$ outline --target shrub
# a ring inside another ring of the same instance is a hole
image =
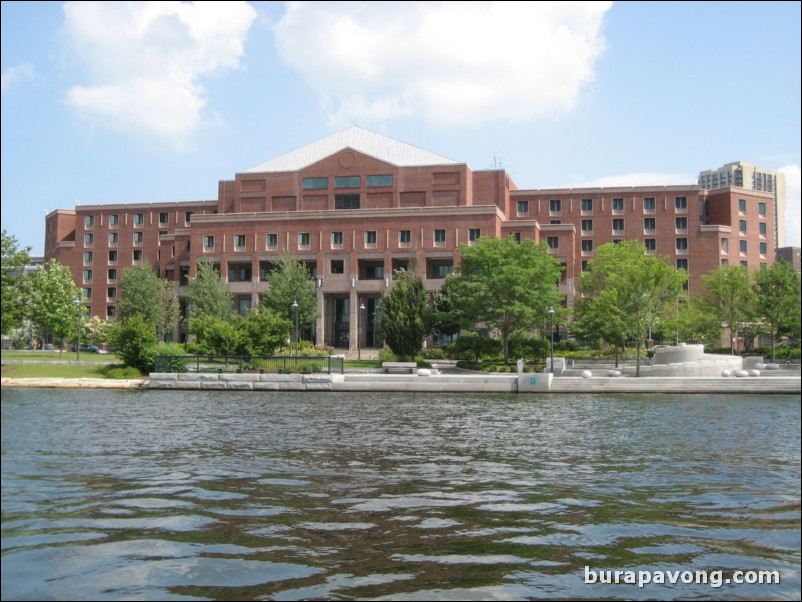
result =
[[[420,356],[416,356],[415,360],[418,368],[426,368],[430,369],[432,368],[432,364],[425,360]]]
[[[441,347],[429,347],[421,350],[420,357],[427,359],[446,359],[446,349]]]
[[[389,348],[381,348],[378,354],[378,358],[381,363],[388,362],[392,362],[397,361],[396,356]]]
[[[535,361],[542,361],[549,356],[550,350],[550,343],[548,339],[531,337],[521,334],[516,334],[510,337],[510,350],[509,354],[511,358],[523,358]]]
[[[468,370],[481,371],[485,368],[479,363],[471,360],[457,360],[456,367]]]
[[[133,367],[115,364],[107,366],[102,369],[103,376],[107,379],[134,379],[140,377],[141,375],[140,371]]]
[[[146,323],[142,315],[135,315],[122,321],[113,329],[112,338],[114,344],[118,349],[118,354],[127,366],[134,367],[145,374],[153,370],[153,355],[152,350],[156,341],[155,325]]]
[[[501,341],[487,337],[483,337],[476,333],[469,332],[461,335],[459,339],[449,347],[448,352],[450,356],[459,359],[473,359],[474,362],[478,362],[481,357],[498,355],[501,351],[502,345]]]
[[[166,343],[151,347],[150,351],[152,355],[150,362],[155,368],[155,357],[160,356],[170,356],[169,371],[173,373],[186,372],[188,359],[183,346],[177,343]]]

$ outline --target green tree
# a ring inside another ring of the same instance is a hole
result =
[[[588,278],[580,281],[580,289],[584,296],[576,300],[573,310],[573,316],[572,329],[575,335],[584,340],[603,342],[613,345],[615,352],[615,367],[618,367],[619,356],[618,352],[619,348],[624,352],[628,329],[625,315],[617,310],[619,306],[614,290],[603,296],[598,295],[596,282]]]
[[[273,355],[277,349],[284,344],[287,331],[291,326],[288,320],[276,314],[266,306],[260,304],[257,308],[248,312],[244,320],[245,342],[246,354],[256,356]]]
[[[192,328],[196,336],[195,343],[198,353],[209,355],[222,355],[229,356],[246,355],[246,338],[243,318],[237,314],[232,314],[229,318],[223,319],[209,315],[196,318],[192,317]]]
[[[154,349],[156,342],[156,335],[155,326],[152,322],[148,322],[143,314],[135,313],[112,325],[110,336],[112,343],[118,350],[118,354],[126,365],[134,367],[144,373],[152,371],[154,367],[153,363]]]
[[[297,260],[289,251],[285,250],[275,269],[266,277],[270,287],[262,297],[260,304],[269,309],[279,317],[287,320],[291,326],[288,332],[292,334],[292,329],[296,323],[296,311],[292,306],[295,301],[298,305],[297,320],[301,327],[314,323],[318,319],[316,288],[306,265]]]
[[[430,331],[428,298],[422,278],[418,273],[401,269],[395,271],[393,286],[388,292],[382,295],[378,320],[378,327],[384,341],[396,356],[414,358],[421,350],[424,338]]]
[[[22,323],[31,293],[29,284],[30,279],[22,275],[22,270],[30,261],[29,255],[30,247],[20,250],[18,241],[3,228],[2,233],[2,258],[0,298],[2,298],[1,320],[2,334],[8,335],[12,329],[20,327]]]
[[[178,326],[180,319],[180,304],[175,285],[172,281],[165,279],[160,279],[158,285],[157,303],[160,310],[156,322],[157,337],[160,342],[165,342],[167,335],[171,334]]]
[[[771,361],[775,360],[775,341],[783,327],[790,328],[793,334],[798,334],[799,328],[798,324],[800,312],[800,274],[796,272],[791,264],[779,258],[771,267],[763,267],[755,273],[754,280],[755,307],[758,314],[764,318],[772,338],[771,347]]]
[[[636,375],[639,376],[641,347],[656,317],[666,313],[675,306],[677,297],[681,294],[687,275],[683,270],[677,271],[663,258],[647,255],[642,242],[635,240],[603,245],[597,249],[595,258],[589,262],[589,271],[582,275],[581,290],[586,297],[587,305],[583,310],[587,313],[593,313],[597,322],[605,315],[615,324],[614,330],[636,341],[637,346]]]
[[[667,310],[658,328],[663,340],[681,341],[704,344],[706,348],[720,347],[721,333],[722,329],[720,320],[713,315],[709,304],[702,296],[692,296],[684,297],[680,296],[677,300],[674,311]]]
[[[53,258],[46,264],[44,269],[37,272],[32,280],[33,286],[33,293],[31,307],[31,315],[34,322],[51,333],[55,340],[60,341],[63,348],[65,338],[73,334],[77,335],[79,320],[85,312],[84,306],[80,303],[76,303],[76,299],[81,299],[80,290],[76,284],[69,269]]]
[[[186,294],[189,314],[193,323],[195,319],[210,317],[224,320],[230,317],[234,310],[233,296],[229,293],[226,284],[212,262],[202,261],[197,263],[197,273],[195,278],[190,281]],[[190,329],[194,334],[195,328],[191,322]]]
[[[713,272],[702,276],[702,288],[704,292],[704,298],[710,310],[709,314],[714,320],[728,328],[729,334],[731,353],[735,354],[735,339],[740,324],[753,321],[755,317],[753,311],[754,306],[753,293],[748,270],[740,266],[721,266]]]
[[[530,240],[517,241],[511,236],[507,238],[480,237],[473,245],[460,244],[461,262],[455,273],[447,277],[446,283],[455,311],[465,319],[464,326],[482,322],[499,333],[502,339],[505,363],[509,360],[509,336],[517,330],[533,328],[542,323],[550,306],[559,307],[564,296],[556,287],[562,272],[560,263],[548,255],[548,247],[543,243],[537,244]]]
[[[118,287],[120,294],[117,304],[118,311],[123,319],[138,315],[142,316],[145,322],[156,325],[161,313],[159,302],[159,292],[160,282],[152,266],[143,264],[127,267],[123,269]]]

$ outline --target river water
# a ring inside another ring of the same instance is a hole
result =
[[[3,600],[396,599],[426,600],[595,599],[800,599],[800,396],[584,395],[366,394],[4,389],[2,400],[2,596]],[[599,582],[609,570],[656,572],[687,571],[711,576],[707,583],[611,584]],[[730,579],[738,571],[778,571],[780,584],[713,584],[714,574]]]

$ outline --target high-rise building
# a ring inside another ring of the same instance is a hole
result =
[[[751,190],[773,193],[775,201],[774,205],[775,209],[774,223],[775,227],[775,239],[777,248],[783,247],[785,243],[784,231],[785,225],[784,217],[786,200],[785,179],[784,174],[760,167],[741,161],[728,163],[717,169],[699,172],[698,181],[701,188],[709,190],[727,187],[736,187]]]
[[[307,265],[317,287],[319,321],[305,330],[305,338],[342,348],[370,347],[377,343],[375,312],[381,295],[392,286],[394,269],[416,267],[430,292],[438,290],[459,259],[458,245],[474,243],[480,236],[507,236],[546,242],[552,255],[565,266],[560,287],[572,305],[580,277],[600,245],[628,239],[642,240],[646,252],[666,256],[676,268],[688,272],[690,293],[700,292],[701,276],[722,265],[742,265],[755,269],[774,262],[774,194],[733,186],[706,190],[697,185],[530,190],[520,190],[504,169],[473,171],[467,165],[366,130],[353,127],[234,175],[234,179],[219,181],[217,199],[191,202],[92,205],[54,211],[46,217],[45,253],[70,267],[92,315],[113,318],[117,313],[117,284],[125,267],[146,263],[154,265],[161,277],[175,281],[180,296],[202,260],[211,261],[218,267],[241,312],[256,305],[268,286],[266,278],[285,249]]]

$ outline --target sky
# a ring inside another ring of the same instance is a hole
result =
[[[55,209],[82,205],[216,199],[218,181],[355,124],[469,165],[474,170],[498,167],[508,171],[519,188],[533,188],[696,183],[697,172],[739,160],[785,173],[787,186],[786,245],[800,246],[800,113],[800,2],[237,2],[2,2],[2,198],[2,227],[35,254],[43,254],[45,215]]]

